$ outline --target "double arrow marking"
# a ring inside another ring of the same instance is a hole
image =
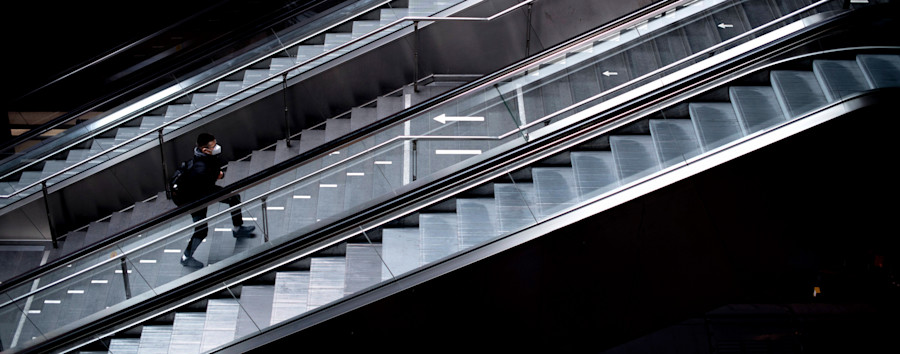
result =
[[[484,117],[449,117],[444,114],[441,114],[433,119],[443,124],[449,121],[464,121],[479,122],[484,121]]]

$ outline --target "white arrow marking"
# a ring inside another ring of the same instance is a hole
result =
[[[605,71],[601,74],[608,77],[611,76],[618,75],[618,73],[617,72]]]
[[[435,120],[443,124],[444,124],[448,121],[468,121],[479,122],[484,121],[484,117],[449,117],[444,114],[442,114],[434,118]]]
[[[716,26],[719,27],[723,29],[728,28],[730,28],[734,26],[731,24],[720,23],[720,24]]]

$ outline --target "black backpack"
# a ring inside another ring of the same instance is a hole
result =
[[[188,193],[187,191],[189,182],[188,179],[188,172],[193,166],[193,158],[182,162],[169,180],[169,187],[173,201],[176,205],[180,205],[188,201],[187,198]]]

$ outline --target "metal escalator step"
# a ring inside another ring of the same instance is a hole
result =
[[[284,222],[287,226],[287,231],[294,231],[315,223],[317,219],[317,202],[319,198],[319,182],[317,178],[307,178],[300,181],[292,187],[286,188],[286,194],[288,206],[285,211],[285,217]],[[300,179],[310,175],[320,168],[321,162],[317,160],[313,160],[298,167],[296,171],[296,178]]]
[[[318,191],[317,220],[328,218],[338,214],[344,211],[344,203],[347,179],[347,170],[345,164],[338,167],[329,169],[329,171],[320,176],[318,186]],[[327,163],[323,161],[323,165]]]
[[[691,158],[700,154],[700,147],[695,129],[690,119],[675,119],[657,120],[650,120],[650,129],[662,166],[666,167],[683,162]]]
[[[168,353],[193,353],[200,352],[203,335],[203,330],[206,314],[201,312],[185,312],[181,313],[175,313],[171,338]]]
[[[459,251],[458,224],[458,219],[456,213],[424,213],[419,215],[419,228],[421,240],[421,246],[422,264],[427,264]]]
[[[377,110],[376,117],[377,120],[380,120],[399,112],[404,109],[404,101],[403,97],[385,96],[381,96],[376,99]]]
[[[373,195],[373,181],[381,176],[375,175],[375,167],[371,155],[367,154],[359,157],[346,164],[345,177],[344,210],[349,210],[358,206],[363,203],[372,199]],[[353,155],[354,150],[349,153]]]
[[[369,125],[377,121],[377,108],[371,107],[355,107],[351,109],[351,132]]]
[[[246,88],[269,77],[270,73],[268,69],[248,69],[244,71],[242,83],[242,88]]]
[[[698,141],[703,151],[710,151],[726,143],[736,140],[744,135],[744,133],[735,113],[732,104],[726,103],[689,103],[689,112],[692,123],[698,135]]]
[[[751,28],[755,28],[765,24],[781,16],[775,4],[773,4],[771,0],[758,0],[756,1],[750,1],[744,2],[740,5],[748,21],[748,24]]]
[[[579,197],[577,192],[574,173],[572,167],[537,167],[532,169],[532,175],[535,188],[535,199],[540,219],[572,205],[579,201]]]
[[[813,63],[813,71],[827,98],[831,102],[853,94],[871,89],[862,72],[857,62],[848,60],[815,60]]]
[[[749,21],[743,10],[743,7],[737,6],[730,6],[718,11],[717,11],[711,15],[712,23],[715,25],[714,29],[718,32],[718,36],[722,42],[742,34],[752,29],[750,26]]]
[[[269,66],[269,75],[272,76],[278,74],[291,67],[299,63],[295,57],[276,57],[271,59]]]
[[[330,51],[339,46],[344,44],[348,42],[352,39],[352,33],[347,32],[345,33],[326,33],[324,43],[324,51]],[[345,53],[349,51],[351,46],[347,46],[339,49],[335,52],[336,54]]]
[[[224,177],[216,182],[216,184],[222,186],[226,186],[231,184],[244,178],[249,175],[250,169],[250,161],[229,161],[227,167]]]
[[[458,220],[457,220],[460,249],[466,249],[483,243],[493,239],[500,234],[499,219],[497,211],[497,204],[494,198],[458,198],[456,207]]]
[[[277,272],[273,300],[271,320],[272,325],[276,324],[288,319],[306,312],[308,308],[310,280],[310,271],[293,271],[291,272]]]
[[[274,164],[275,155],[275,151],[267,150],[256,150],[252,152],[251,163],[249,169],[248,176],[258,173],[270,167]]]
[[[300,148],[300,140],[291,140],[291,146],[288,148],[286,140],[278,140],[276,147],[276,152],[273,163],[276,164],[280,163],[286,160],[299,154]]]
[[[300,138],[300,147],[299,152],[302,153],[320,145],[325,142],[326,134],[325,130],[305,130],[301,133]]]
[[[517,230],[523,227],[537,223],[538,214],[537,205],[535,199],[534,184],[525,182],[517,182],[515,183],[498,183],[494,184],[494,191],[495,201],[497,208],[498,234],[503,235]]]
[[[310,271],[309,298],[308,306],[310,310],[329,303],[343,297],[346,277],[346,257],[315,257],[311,259]]]
[[[569,82],[571,89],[573,102],[579,102],[600,93],[600,84],[595,66],[591,65],[588,65],[581,68],[573,70],[569,72]]]
[[[629,71],[631,76],[636,78],[649,73],[661,67],[659,55],[659,50],[656,46],[654,41],[646,41],[630,48],[625,52],[629,63]]]
[[[596,70],[599,75],[601,90],[604,91],[610,90],[632,79],[633,77],[630,72],[627,57],[621,53],[604,58],[595,64]]]
[[[610,145],[615,159],[619,177],[623,185],[660,170],[660,163],[658,159],[658,154],[652,140],[652,137],[648,135],[619,135],[610,137]]]
[[[382,278],[382,263],[380,254],[382,250],[382,244],[347,244],[346,257],[346,272],[344,294],[351,294],[380,282]]]
[[[380,27],[380,20],[356,20],[358,21],[353,21],[352,25],[351,38],[354,39],[358,38],[375,30]]]
[[[144,325],[142,329],[139,348],[139,354],[164,354],[168,353],[169,346],[171,345],[171,341],[173,329],[173,325]]]
[[[237,327],[235,333],[235,338],[239,338],[266,328],[271,324],[272,309],[275,287],[270,285],[256,285],[252,286],[244,285],[241,291],[240,300],[241,310],[238,315]]]
[[[331,141],[341,137],[349,133],[350,131],[350,119],[330,119],[326,121],[326,140]]]
[[[140,339],[138,338],[111,338],[109,348],[110,353],[135,354],[139,353]]]
[[[388,25],[402,18],[407,16],[409,12],[409,8],[387,8],[385,9],[380,9],[379,27],[383,27]],[[393,29],[399,29],[400,25],[395,25]]]
[[[745,134],[751,134],[763,129],[767,128],[785,121],[784,113],[779,104],[772,86],[733,86],[729,88],[729,95],[737,118]]]
[[[382,233],[382,256],[384,261],[382,266],[381,275],[381,280],[387,280],[412,270],[416,269],[421,266],[421,236],[418,228],[385,228]]]
[[[84,245],[87,246],[92,244],[105,238],[108,234],[108,230],[109,222],[90,222],[87,233],[85,237]]]
[[[131,219],[132,214],[129,210],[128,212],[116,212],[111,215],[110,220],[108,231],[110,235],[115,234],[133,225]]]
[[[685,37],[693,54],[710,47],[721,42],[722,40],[719,32],[718,23],[714,22],[714,19],[708,16],[704,16],[684,26]]]
[[[790,119],[824,106],[828,101],[820,85],[812,71],[799,71],[773,70],[770,74],[772,85],[777,98],[784,112],[785,117]]]
[[[896,87],[900,87],[900,55],[858,55],[857,60],[863,72],[871,87],[877,88]]]
[[[578,195],[582,196],[582,200],[586,196],[595,196],[609,191],[618,187],[618,178],[614,158],[611,151],[574,151],[569,155],[572,163]]]
[[[84,240],[86,235],[86,231],[74,231],[67,234],[62,249],[61,255],[67,255],[81,249],[84,245]]]
[[[210,299],[208,301],[201,345],[201,351],[208,351],[227,343],[231,342],[235,338],[234,334],[237,326],[237,322],[240,305],[236,299],[230,298],[226,299]]]

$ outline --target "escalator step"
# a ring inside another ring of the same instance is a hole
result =
[[[191,353],[200,351],[202,340],[206,314],[201,312],[185,312],[183,313],[176,313],[168,352],[171,353]]]
[[[570,154],[577,187],[578,195],[584,196],[591,195],[598,195],[614,189],[618,186],[618,181],[614,158],[611,151],[577,151]]]
[[[825,105],[828,101],[819,83],[812,71],[774,70],[770,74],[773,89],[780,103],[785,115],[788,119],[796,117]]]
[[[744,135],[741,125],[738,120],[733,107],[731,103],[707,103],[693,102],[689,104],[689,111],[690,117],[698,136],[699,143],[703,151],[710,151],[726,143],[736,140]]]
[[[384,263],[382,267],[381,276],[381,280],[387,280],[400,275],[411,270],[416,269],[421,266],[421,238],[419,228],[385,228],[382,234],[382,244]]]
[[[863,72],[871,87],[877,88],[896,87],[900,87],[900,55],[858,55],[857,60]]]
[[[730,98],[737,118],[746,134],[750,134],[783,122],[786,120],[782,109],[779,104],[774,91],[771,86],[733,86],[729,88]]]
[[[857,62],[846,60],[815,60],[813,63],[813,71],[825,94],[828,100],[832,102],[844,97],[860,92],[868,90],[871,88],[865,79]]]
[[[173,330],[173,326],[169,325],[144,325],[142,329],[139,349],[139,353],[167,353],[171,343],[172,334]]]
[[[234,340],[234,335],[237,325],[237,321],[240,305],[236,299],[230,298],[226,299],[212,299],[208,300],[201,344],[201,351],[208,351]]]
[[[348,244],[346,252],[346,272],[344,294],[351,294],[380,282],[382,277],[381,257],[379,255],[382,251],[382,244]]]
[[[659,159],[665,167],[680,163],[700,154],[700,148],[696,133],[692,122],[688,119],[675,119],[657,120],[650,120],[650,128],[652,137],[659,155]]]
[[[498,183],[494,184],[494,188],[495,202],[497,206],[498,234],[506,234],[535,223],[538,217],[536,207],[534,185],[530,183],[516,182],[518,183]]]
[[[614,156],[619,177],[623,184],[625,184],[659,170],[660,166],[657,153],[651,136],[647,135],[620,135],[620,136],[610,136],[610,145]]]
[[[541,167],[532,169],[532,174],[535,191],[535,201],[538,208],[539,217],[543,218],[563,208],[573,205],[578,202],[578,196],[573,169],[569,167]]]
[[[457,220],[460,249],[464,249],[478,245],[495,238],[498,234],[499,227],[497,213],[497,205],[495,199],[491,198],[458,198],[456,207],[458,220]]]
[[[340,298],[344,296],[344,288],[346,277],[346,259],[343,257],[316,257],[311,259],[309,283],[309,297],[308,308],[311,310]]]
[[[421,245],[422,263],[426,264],[434,261],[456,252],[459,250],[458,231],[458,221],[456,213],[430,213],[426,214],[421,214],[419,218],[419,227],[421,238]]]
[[[260,285],[254,286],[244,285],[241,291],[240,300],[241,310],[238,316],[237,326],[234,336],[238,338],[258,331],[269,326],[271,322],[273,299],[276,287]]]
[[[300,314],[306,312],[308,307],[310,280],[310,272],[306,271],[295,271],[291,272],[277,272],[272,309],[271,324],[276,324]]]

